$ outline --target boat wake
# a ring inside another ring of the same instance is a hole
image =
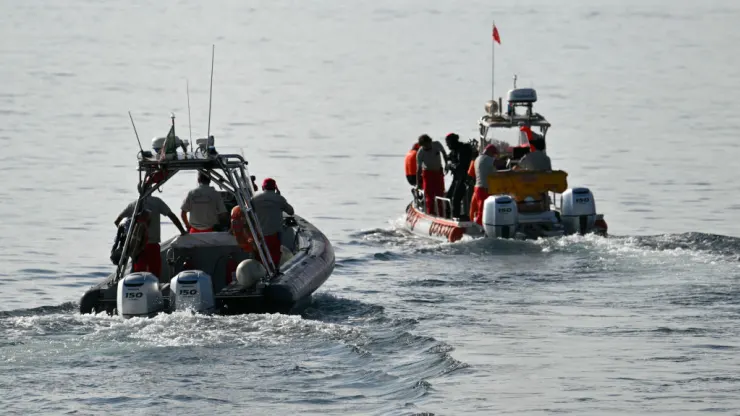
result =
[[[427,396],[435,379],[467,366],[450,356],[452,347],[431,337],[415,335],[416,320],[389,317],[382,306],[320,293],[302,316],[259,314],[232,316],[208,316],[184,311],[144,318],[122,319],[116,316],[79,314],[74,303],[0,313],[0,373],[12,374],[20,368],[44,369],[55,374],[40,383],[36,379],[34,388],[49,389],[73,372],[76,379],[86,379],[86,388],[96,390],[99,397],[97,411],[117,411],[121,400],[133,409],[145,409],[150,413],[157,402],[186,414],[217,404],[227,407],[262,402],[261,397],[268,393],[273,399],[314,410],[335,408],[368,414],[419,414],[415,402]],[[211,380],[218,376],[222,383],[250,393],[238,398],[217,386],[200,386],[199,394],[189,398],[187,403],[171,399],[185,380]],[[19,408],[35,407],[23,393],[31,387],[21,382],[8,389],[5,399]],[[170,379],[158,398],[141,396],[139,392],[158,384],[161,377]],[[55,412],[71,410],[74,405],[61,397],[51,403]],[[131,384],[132,371],[141,379]],[[388,404],[381,408],[375,407],[379,399]],[[172,367],[172,361],[182,365]]]
[[[452,243],[442,242],[417,236],[405,230],[401,221],[397,219],[391,227],[365,230],[352,234],[355,244],[391,248],[400,254],[417,254],[436,253],[451,255],[462,255],[483,256],[497,255],[574,253],[589,251],[606,254],[632,254],[652,252],[678,256],[687,256],[700,261],[740,261],[740,238],[728,236],[695,232],[641,236],[612,236],[605,238],[591,234],[583,236],[578,235],[534,240],[490,239],[472,239],[468,238]]]

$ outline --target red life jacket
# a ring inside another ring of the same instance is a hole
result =
[[[231,231],[242,249],[247,252],[252,252],[254,240],[250,231],[246,224],[245,218],[241,211],[241,207],[238,205],[232,209],[230,219],[231,217]]]

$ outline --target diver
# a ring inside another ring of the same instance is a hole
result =
[[[458,218],[462,220],[467,220],[468,204],[465,197],[467,193],[467,170],[472,160],[473,154],[473,150],[469,143],[460,143],[458,134],[450,133],[445,138],[447,146],[450,150],[449,155],[449,162],[446,168],[453,176],[452,182],[446,196],[451,202],[451,214],[452,218]]]

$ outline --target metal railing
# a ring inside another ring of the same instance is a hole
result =
[[[251,202],[254,195],[250,176],[246,168],[247,163],[241,155],[231,154],[217,155],[211,162],[217,161],[217,166],[208,166],[192,161],[178,161],[161,163],[157,168],[150,164],[140,163],[140,173],[147,165],[145,177],[140,177],[139,187],[140,195],[136,202],[131,216],[132,223],[128,230],[122,249],[122,255],[117,266],[114,283],[118,282],[123,276],[130,259],[128,253],[134,228],[134,220],[143,208],[143,201],[157,189],[163,185],[180,170],[198,170],[206,173],[225,190],[233,193],[245,217],[247,225],[256,242],[257,253],[267,272],[266,281],[278,274],[278,270],[271,257],[256,214],[252,208]],[[166,172],[165,176],[158,182],[150,183],[152,176]],[[223,175],[213,169],[222,169]]]
[[[435,199],[435,204],[434,208],[435,214],[438,217],[448,218],[451,214],[451,206],[452,208],[451,200],[448,198],[436,196]],[[443,212],[442,216],[439,212],[440,202],[442,202]]]

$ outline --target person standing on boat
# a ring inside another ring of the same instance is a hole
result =
[[[482,226],[483,203],[489,195],[488,186],[488,176],[492,175],[496,173],[495,160],[499,150],[493,145],[489,143],[484,150],[483,154],[479,155],[474,162],[475,184],[473,195],[470,208],[470,218]]]
[[[552,171],[551,159],[543,152],[544,148],[544,140],[535,140],[532,144],[535,150],[523,156],[518,163],[518,165],[513,169],[517,170],[538,171]]]
[[[142,272],[147,271],[153,274],[159,278],[161,273],[161,256],[160,249],[161,233],[160,216],[167,216],[183,235],[187,234],[181,222],[164,201],[154,195],[150,195],[141,201],[142,207],[142,211],[148,211],[149,215],[147,225],[147,243],[143,248],[133,266],[133,272]],[[131,218],[133,215],[136,201],[133,201],[121,212],[114,222],[117,228],[124,218]]]
[[[444,166],[448,159],[446,151],[440,142],[432,140],[430,136],[424,134],[419,137],[418,142],[420,147],[417,153],[417,182],[416,187],[424,190],[426,212],[429,214],[435,214],[435,202],[437,196],[441,197],[445,195],[444,172]]]
[[[467,191],[466,181],[467,169],[472,161],[473,149],[468,143],[460,143],[458,134],[450,133],[445,138],[447,146],[450,150],[449,157],[448,170],[452,173],[453,179],[447,194],[447,198],[451,200],[451,210],[452,218],[466,219],[468,210],[468,204],[465,198]]]
[[[405,157],[405,172],[408,183],[412,186],[416,186],[417,182],[417,153],[420,146],[416,142],[409,151]]]
[[[228,212],[220,195],[213,187],[209,186],[210,182],[210,177],[203,172],[198,172],[198,187],[189,191],[181,206],[181,217],[186,228],[192,233],[212,232],[217,224],[227,222]],[[188,211],[191,217],[188,219]]]
[[[265,178],[261,187],[263,191],[252,198],[252,205],[259,221],[260,227],[274,265],[278,267],[281,255],[281,247],[280,234],[283,228],[283,211],[289,215],[294,215],[294,209],[283,196],[278,193],[277,185],[275,180],[271,178]]]

